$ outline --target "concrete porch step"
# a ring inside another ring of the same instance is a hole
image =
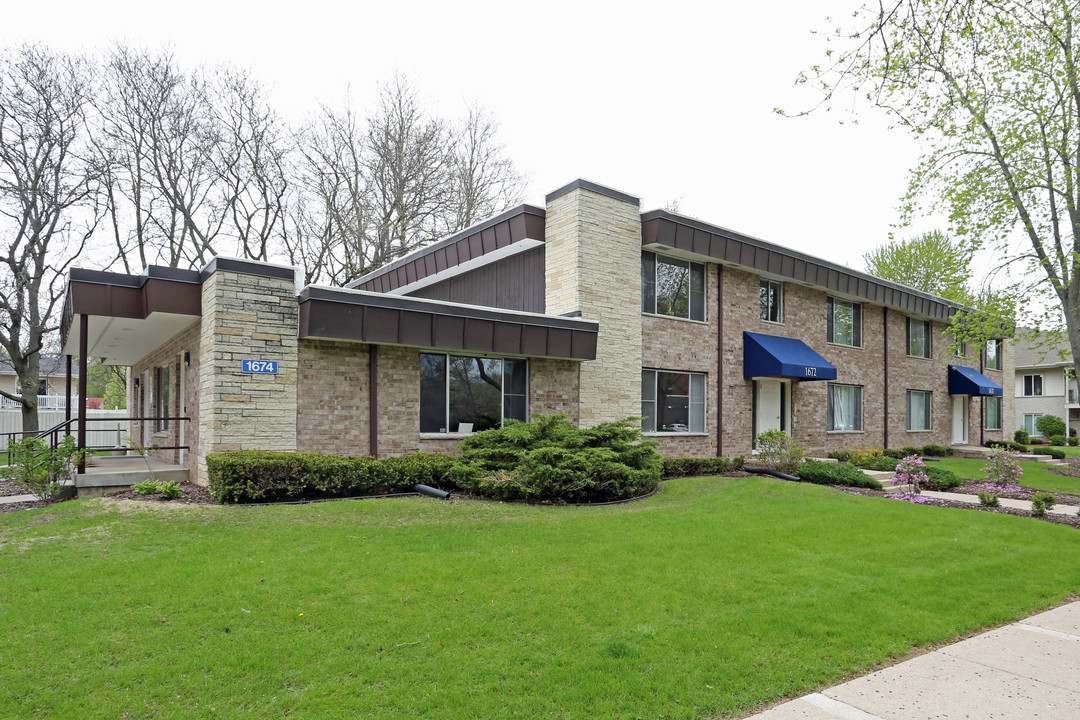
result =
[[[189,468],[159,461],[152,458],[148,459],[137,455],[126,456],[95,456],[88,461],[85,473],[76,475],[75,484],[80,497],[90,497],[126,488],[152,477],[159,482],[186,482],[189,478]]]

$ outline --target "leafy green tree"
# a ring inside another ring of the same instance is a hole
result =
[[[938,231],[933,231],[911,239],[883,244],[864,254],[863,259],[868,272],[878,277],[890,280],[960,303],[970,303],[974,297],[968,286],[971,279],[971,251],[960,244],[952,242],[946,235]]]
[[[975,247],[990,246],[1004,267],[1026,262],[1037,286],[1021,291],[1028,309],[1036,290],[1042,290],[1063,316],[1074,357],[1080,357],[1080,74],[1076,33],[1080,12],[1076,4],[1060,0],[888,0],[857,11],[851,29],[838,29],[831,35],[827,61],[800,78],[821,87],[824,107],[851,106],[851,96],[864,97],[918,137],[924,154],[911,174],[903,209],[908,220],[927,210],[946,213],[950,219],[951,231]],[[1046,318],[1024,318],[1026,324],[1038,324]]]

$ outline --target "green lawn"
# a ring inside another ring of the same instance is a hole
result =
[[[930,507],[845,494],[833,489],[757,478],[673,480],[646,501],[600,508],[550,508],[412,498],[292,506],[124,509],[106,500],[77,501],[0,517],[0,717],[339,718],[704,718],[740,716],[784,697],[802,694],[922,646],[1020,617],[1080,591],[1080,534],[1072,528],[1005,515]]]
[[[1025,473],[1019,484],[1050,492],[1060,492],[1080,495],[1080,478],[1069,477],[1052,473],[1043,464],[1036,462],[1020,462],[1021,466]],[[985,481],[985,474],[981,471],[987,461],[983,459],[959,458],[942,458],[940,462],[936,463],[940,467],[954,471],[963,478],[979,481]]]

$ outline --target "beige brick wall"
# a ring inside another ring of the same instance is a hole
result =
[[[650,437],[660,442],[659,452],[666,456],[685,456],[704,457],[715,456],[717,449],[717,404],[719,375],[717,371],[719,319],[717,306],[718,292],[718,265],[710,264],[706,266],[706,322],[701,322],[641,313],[642,367],[673,371],[703,373],[707,374],[705,403],[706,413],[704,434],[676,433],[656,433]]]
[[[369,350],[367,345],[306,339],[300,341],[298,351],[298,377],[296,419],[297,429],[297,448],[303,451],[331,454],[370,455],[369,412]]]
[[[199,481],[205,483],[205,456],[212,452],[248,449],[297,450],[297,432],[298,308],[293,279],[278,279],[218,270],[204,281],[202,289],[202,317],[199,384]],[[279,362],[278,375],[241,373],[242,359],[273,360]]]
[[[579,376],[580,400],[579,423],[586,426],[639,414],[641,357],[640,282],[641,231],[639,206],[583,188],[576,188],[548,203],[546,222],[546,311],[550,314],[581,312],[583,318],[599,321],[599,342],[596,360],[582,363]]]
[[[198,392],[199,388],[200,322],[196,322],[147,355],[130,369],[127,400],[128,414],[133,417],[154,415],[154,409],[146,407],[153,385],[155,367],[169,366],[170,383],[168,415],[175,417],[190,417],[188,422],[171,422],[168,432],[154,433],[152,424],[147,422],[129,422],[130,436],[141,445],[175,446],[183,444],[196,449],[199,444],[199,411]],[[192,471],[190,476],[194,481],[197,476],[196,453],[192,451],[164,450],[155,455],[156,459],[169,463],[181,463]],[[181,355],[185,352],[189,353],[189,364],[184,368]],[[183,403],[180,396],[181,374],[183,378],[184,394]],[[133,378],[139,378],[139,390],[134,387]]]

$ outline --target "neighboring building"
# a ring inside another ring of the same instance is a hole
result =
[[[1042,436],[1035,427],[1036,419],[1045,414],[1054,415],[1064,420],[1068,426],[1070,435],[1080,432],[1080,399],[1077,382],[1073,372],[1074,364],[1068,340],[1049,342],[1045,334],[1040,334],[1037,339],[1018,342],[1015,351],[1015,427],[1026,429],[1033,436]]]
[[[41,355],[39,361],[38,405],[40,409],[64,408],[66,400],[66,361],[64,355]],[[18,378],[9,358],[4,357],[0,359],[0,389],[15,394],[19,394]],[[22,408],[21,404],[0,395],[0,408]],[[77,379],[77,370],[73,365],[72,376]]]
[[[1013,397],[1000,388],[1012,371],[1011,348],[999,341],[954,358],[942,334],[957,306],[936,297],[791,250],[665,211],[640,212],[638,198],[580,179],[548,195],[545,209],[523,205],[390,264],[342,288],[295,287],[295,271],[278,265],[218,258],[200,272],[151,267],[141,276],[72,269],[62,331],[65,352],[132,366],[130,409],[159,419],[132,429],[135,437],[164,446],[189,445],[195,452],[169,454],[204,476],[206,453],[243,448],[390,455],[421,451],[451,451],[464,435],[514,419],[561,412],[583,426],[637,415],[666,455],[750,455],[755,435],[771,427],[788,431],[813,455],[843,448],[978,443],[1012,434]]]

